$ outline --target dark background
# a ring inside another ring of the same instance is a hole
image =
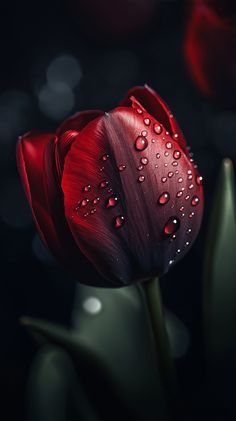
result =
[[[17,173],[15,159],[15,147],[17,136],[33,128],[45,131],[54,131],[61,120],[78,110],[98,108],[108,110],[116,105],[130,87],[147,83],[159,92],[173,111],[194,153],[194,157],[204,178],[204,187],[206,204],[202,231],[190,252],[161,283],[165,305],[177,314],[185,323],[191,335],[191,347],[187,355],[179,364],[183,384],[200,384],[203,367],[202,359],[201,316],[201,278],[204,244],[209,207],[220,162],[223,157],[228,156],[235,160],[236,125],[234,114],[207,100],[197,90],[188,71],[183,54],[183,43],[190,1],[146,1],[146,13],[133,5],[129,16],[129,1],[126,11],[131,24],[122,29],[122,16],[117,15],[115,21],[120,23],[109,28],[109,8],[91,17],[82,7],[85,2],[59,3],[45,8],[36,2],[29,9],[21,5],[11,10],[4,9],[0,15],[0,193],[1,260],[0,315],[1,324],[0,375],[3,400],[0,410],[1,419],[24,420],[24,393],[28,371],[37,347],[18,322],[21,315],[39,317],[69,325],[76,280],[59,268],[39,243]],[[66,83],[59,82],[53,88],[49,83],[49,79],[60,75],[59,65],[69,68]],[[58,63],[55,59],[62,56]]]

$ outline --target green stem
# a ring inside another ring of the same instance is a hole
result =
[[[158,277],[141,283],[145,294],[146,302],[150,318],[157,356],[161,380],[164,390],[166,391],[168,403],[174,412],[180,405],[179,400],[176,374],[171,354],[169,340],[166,328],[165,320]]]

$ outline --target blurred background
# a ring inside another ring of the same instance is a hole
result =
[[[0,378],[3,401],[0,410],[6,420],[26,420],[24,395],[29,369],[37,348],[29,335],[19,323],[19,318],[24,315],[42,318],[70,326],[72,308],[77,280],[61,269],[43,246],[38,238],[16,169],[15,154],[17,136],[33,129],[53,132],[63,119],[79,110],[98,109],[108,110],[116,106],[130,87],[147,83],[161,95],[171,108],[194,154],[194,158],[204,179],[205,198],[206,204],[202,230],[194,246],[186,257],[161,282],[165,306],[177,315],[185,324],[190,340],[185,354],[177,361],[183,385],[199,388],[203,371],[201,325],[201,279],[204,242],[209,209],[217,173],[222,158],[229,157],[236,161],[236,141],[235,95],[236,67],[235,56],[228,62],[217,53],[212,60],[217,76],[209,72],[205,74],[205,61],[201,67],[203,45],[212,50],[208,34],[198,27],[191,33],[190,25],[196,2],[177,0],[122,0],[118,2],[110,0],[69,0],[44,7],[42,3],[34,2],[29,10],[21,4],[12,10],[6,6],[1,6],[0,23],[0,52],[1,56],[0,77],[0,184],[1,269],[0,302],[1,341],[0,354]],[[217,10],[227,23],[227,6],[231,3],[217,1]],[[229,50],[235,52],[236,38],[232,22]],[[195,54],[192,43],[199,44],[199,48]],[[223,44],[224,55],[228,44]],[[216,83],[209,89],[207,83]],[[217,40],[222,40],[223,35],[218,35]],[[222,81],[228,81],[225,89]],[[213,5],[213,1],[202,2]],[[218,84],[221,90],[217,95]],[[230,76],[225,73],[230,69]]]

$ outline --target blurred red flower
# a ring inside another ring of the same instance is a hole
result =
[[[185,54],[188,65],[194,79],[201,91],[206,95],[212,98],[216,98],[220,100],[224,106],[236,107],[236,2],[233,0],[194,0],[192,3],[185,41]]]
[[[175,119],[162,99],[149,86],[132,88],[119,106],[108,113],[100,111],[87,111],[78,113],[64,121],[55,134],[29,132],[19,139],[17,150],[17,161],[20,174],[39,234],[45,244],[59,260],[74,271],[82,282],[98,286],[121,286],[164,274],[174,262],[178,261],[187,251],[193,243],[199,230],[203,209],[203,193],[201,179],[188,152],[184,138]]]

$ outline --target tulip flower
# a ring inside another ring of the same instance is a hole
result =
[[[90,111],[77,113],[62,123],[55,134],[29,132],[20,138],[17,149],[17,159],[19,171],[39,234],[43,242],[59,260],[77,273],[80,281],[91,285],[111,287],[121,286],[163,275],[175,263],[186,254],[196,238],[201,222],[203,207],[203,192],[200,177],[189,153],[182,133],[175,119],[165,103],[150,87],[146,86],[131,89],[118,107],[107,113],[100,111]]]
[[[193,0],[190,12],[190,16],[187,29],[184,48],[187,63],[194,80],[201,91],[208,97],[219,100],[225,106],[235,107],[236,83],[236,57],[235,53],[236,49],[236,3],[233,1],[217,0]]]

